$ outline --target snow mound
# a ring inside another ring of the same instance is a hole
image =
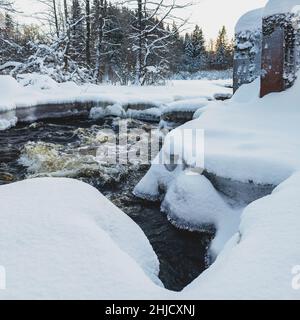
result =
[[[225,244],[235,232],[239,226],[240,210],[234,210],[226,203],[207,178],[202,175],[197,174],[187,171],[179,175],[174,182],[170,184],[162,204],[162,210],[168,214],[170,220],[180,228],[184,227],[190,230],[209,230],[212,226],[217,229],[217,234],[211,246],[211,255],[215,256],[219,254]]]
[[[38,90],[47,90],[54,89],[58,87],[58,83],[48,76],[35,73],[31,74],[19,74],[17,77],[18,82],[24,87],[30,86],[31,87]]]
[[[293,12],[295,13],[300,11],[300,0],[269,0],[266,6],[265,5],[264,15],[265,17],[277,14],[281,14]]]
[[[299,263],[300,257],[299,253],[300,241],[299,233],[300,223],[300,200],[299,196],[300,188],[300,173],[298,172],[274,190],[273,194],[257,201],[248,206],[243,213],[240,227],[238,233],[228,242],[226,247],[213,265],[188,287],[183,292],[182,297],[192,299],[294,299],[300,300],[299,281],[294,270],[299,270]]]
[[[101,119],[103,118],[112,116],[117,117],[125,117],[126,115],[126,113],[121,104],[114,104],[114,105],[110,105],[104,108],[102,107],[95,107],[91,109],[90,114],[90,118],[93,119]]]
[[[255,31],[258,29],[262,29],[262,18],[264,10],[264,8],[259,8],[246,13],[239,20],[236,25],[235,32],[235,33],[239,33],[245,31]]]
[[[0,263],[6,270],[7,279],[6,290],[0,290],[0,299],[121,299],[150,297],[154,290],[157,294],[162,290],[149,279],[160,285],[157,275],[159,270],[158,260],[144,234],[134,222],[111,203],[95,189],[90,186],[78,181],[67,179],[51,179],[34,179],[0,187],[1,208],[0,215]]]

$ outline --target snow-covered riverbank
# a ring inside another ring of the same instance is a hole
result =
[[[135,118],[159,120],[162,110],[170,104],[176,101],[177,103],[175,112],[180,106],[179,101],[183,101],[181,109],[189,109],[189,99],[195,110],[195,99],[199,99],[203,101],[214,100],[215,94],[222,94],[229,95],[233,90],[227,87],[233,82],[230,80],[172,80],[165,86],[147,86],[143,87],[129,86],[121,86],[103,85],[99,86],[91,84],[87,85],[79,86],[71,82],[58,84],[53,80],[46,76],[36,75],[23,75],[18,82],[11,77],[7,76],[0,76],[0,130],[9,127],[15,123],[19,114],[25,114],[24,117],[34,120],[35,112],[24,112],[23,109],[38,107],[43,108],[43,113],[51,112],[52,107],[65,105],[66,110],[72,104],[78,104],[72,106],[72,111],[77,114],[85,104],[92,104],[90,107],[99,105],[103,110],[102,115],[111,115],[126,116]],[[6,111],[12,111],[8,114],[2,114]],[[200,103],[199,108],[204,103]]]
[[[45,179],[32,180],[0,187],[0,199],[3,204],[0,213],[0,263],[5,269],[7,276],[6,290],[0,291],[0,298],[35,299],[47,298],[112,299],[120,298],[165,299],[300,299],[297,274],[300,261],[299,249],[300,171],[300,119],[299,104],[300,80],[287,92],[270,94],[262,99],[258,98],[259,80],[241,88],[230,101],[222,102],[211,102],[209,108],[204,108],[197,112],[198,118],[178,128],[170,133],[161,152],[168,153],[168,138],[179,136],[183,129],[200,129],[205,131],[205,162],[203,168],[193,168],[193,159],[187,158],[181,159],[184,165],[170,166],[155,163],[135,190],[136,195],[155,200],[164,193],[163,210],[177,226],[194,229],[214,225],[218,232],[211,249],[217,258],[211,267],[180,293],[171,292],[162,287],[158,278],[158,261],[147,239],[138,227],[94,189],[75,180]],[[242,195],[250,189],[255,189],[253,194]],[[199,99],[194,94],[183,98]],[[202,95],[207,97],[214,92],[208,91]],[[192,149],[192,142],[184,148]],[[235,191],[238,197],[231,197]],[[140,88],[147,91],[151,88]],[[204,175],[199,173],[204,169]]]
[[[35,179],[0,187],[0,197],[2,204],[0,215],[0,262],[6,273],[6,290],[0,290],[0,299],[239,299],[300,299],[300,293],[296,289],[297,279],[292,272],[299,263],[299,251],[300,241],[298,233],[300,227],[299,210],[300,174],[296,173],[274,191],[272,195],[257,201],[246,208],[242,216],[240,227],[228,243],[213,265],[181,293],[172,292],[162,288],[157,277],[158,269],[157,259],[146,238],[137,226],[124,214],[110,203],[93,188],[78,181],[65,179]]]

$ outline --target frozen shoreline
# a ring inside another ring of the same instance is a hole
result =
[[[228,95],[233,91],[227,87],[231,84],[231,80],[172,80],[165,86],[151,86],[139,87],[133,86],[93,85],[91,84],[79,86],[72,82],[59,84],[53,80],[46,76],[36,75],[32,75],[23,75],[23,79],[19,83],[10,76],[0,76],[0,118],[10,121],[15,118],[21,121],[33,121],[49,117],[62,117],[82,114],[88,116],[91,109],[95,107],[103,109],[105,116],[112,114],[117,116],[134,118],[142,120],[155,121],[159,122],[162,112],[165,108],[172,109],[175,101],[174,112],[189,109],[191,105],[195,111],[199,102],[199,108],[204,104],[199,101],[214,100],[215,94]],[[3,122],[0,126],[0,130],[8,128],[9,124]]]

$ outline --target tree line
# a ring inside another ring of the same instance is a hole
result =
[[[178,5],[175,0],[171,1],[157,0],[127,0],[123,2],[113,4],[105,0],[40,0],[46,7],[46,11],[38,16],[40,23],[35,25],[20,25],[13,19],[14,11],[13,4],[6,0],[0,0],[0,7],[5,9],[0,16],[0,73],[9,73],[14,76],[20,73],[35,72],[49,75],[57,81],[68,81],[100,83],[105,82],[142,85],[147,84],[157,84],[181,72],[187,72],[194,73],[200,70],[221,69],[227,69],[232,67],[233,54],[233,43],[228,39],[225,27],[220,30],[218,37],[215,41],[206,42],[202,29],[197,25],[192,33],[183,33],[188,21],[175,14],[190,4]]]

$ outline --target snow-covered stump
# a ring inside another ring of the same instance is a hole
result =
[[[234,65],[233,82],[234,92],[242,85],[251,82],[260,76],[261,66],[261,59],[262,27],[262,15],[263,9],[257,9],[247,13],[241,17],[236,26],[235,35],[236,40],[235,44]]]
[[[296,74],[299,69],[300,35],[300,17],[297,11],[300,7],[300,1],[283,1],[281,2],[287,6],[271,6],[277,2],[275,1],[270,1],[266,7],[263,22],[263,38],[262,61],[261,87],[260,96],[262,97],[273,92],[281,92],[293,86],[296,79]]]

